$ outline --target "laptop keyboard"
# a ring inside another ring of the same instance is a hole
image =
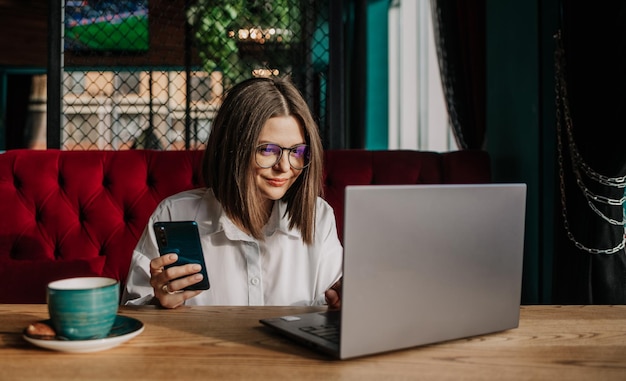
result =
[[[321,315],[325,315],[327,319],[326,323],[319,325],[313,326],[309,326],[301,327],[300,330],[311,334],[329,341],[333,343],[339,343],[340,321],[339,316],[339,311],[329,311],[321,313]]]
[[[334,343],[339,343],[339,326],[336,324],[322,324],[324,325],[317,326],[301,327],[300,330],[314,335]]]

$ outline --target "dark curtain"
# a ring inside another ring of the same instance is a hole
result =
[[[486,75],[485,0],[452,1],[448,0],[431,0],[431,9],[441,77],[448,113],[457,143],[460,149],[484,149],[486,124]]]
[[[623,248],[624,238],[623,216],[624,176],[626,172],[626,31],[626,1],[614,0],[589,3],[576,0],[561,0],[561,27],[556,39],[555,62],[556,99],[559,164],[559,182],[561,188],[558,214],[561,218],[554,259],[553,302],[557,304],[626,304],[626,255]]]

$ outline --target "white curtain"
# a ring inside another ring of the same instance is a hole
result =
[[[429,0],[397,0],[390,3],[388,15],[389,21],[389,137],[389,149],[412,149],[442,152],[458,149],[450,128],[440,79],[436,48],[434,42]]]

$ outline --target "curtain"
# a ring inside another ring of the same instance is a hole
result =
[[[486,124],[486,77],[485,0],[450,1],[446,0],[431,0],[431,10],[440,71],[446,104],[450,121],[458,147],[462,149],[484,149]]]
[[[626,255],[624,251],[624,178],[626,174],[626,32],[626,1],[614,0],[592,3],[575,0],[561,0],[561,21],[560,30],[556,37],[555,59],[556,107],[560,199],[558,203],[560,220],[553,267],[553,302],[557,304],[626,304]]]

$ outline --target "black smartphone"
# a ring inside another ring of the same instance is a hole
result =
[[[153,227],[156,237],[160,255],[174,253],[178,255],[178,261],[166,267],[178,266],[192,263],[201,265],[201,273],[203,277],[202,281],[184,288],[187,290],[206,290],[210,288],[209,278],[206,269],[198,228],[196,221],[161,221],[153,223]]]

